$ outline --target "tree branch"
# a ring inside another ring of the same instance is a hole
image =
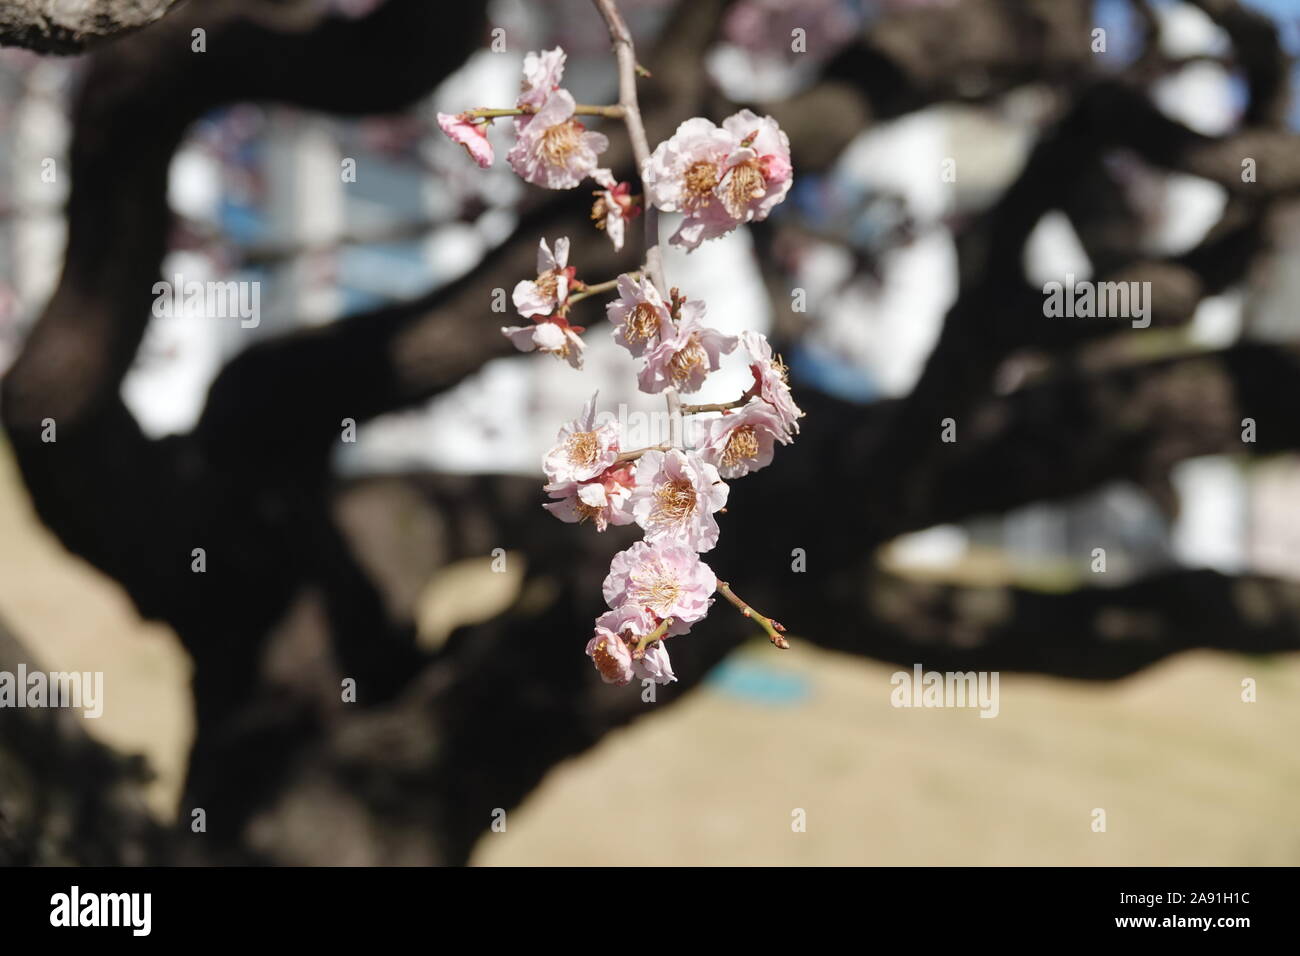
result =
[[[75,54],[155,22],[180,5],[180,0],[91,0],[79,3],[51,3],[46,0],[12,0],[0,6],[0,46],[16,46],[47,54]]]

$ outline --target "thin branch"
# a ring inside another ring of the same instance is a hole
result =
[[[630,32],[613,0],[593,0],[607,24],[617,60],[619,76],[619,101],[637,165],[638,177],[642,179],[642,193],[647,197],[644,205],[646,250],[645,255],[645,270],[661,295],[667,295],[667,284],[663,269],[659,235],[658,212],[650,201],[642,176],[650,158],[650,151],[639,107],[636,83],[640,68],[636,61],[635,49]],[[671,424],[670,432],[676,445],[682,433],[680,397],[675,387],[664,389]]]
[[[95,0],[77,3],[54,3],[35,0],[12,0],[0,6],[0,45],[23,47],[40,53],[59,54],[73,54],[82,52],[92,46],[153,23],[178,5],[178,0]]]
[[[615,464],[637,460],[645,453],[651,451],[669,451],[674,445],[667,443],[645,447],[620,453],[615,460]]]
[[[566,307],[590,297],[612,291],[617,287],[618,278],[594,284],[586,284],[578,291],[568,296],[565,303]],[[632,277],[638,277],[639,273],[631,273]]]
[[[788,641],[781,632],[785,630],[784,626],[770,618],[758,612],[736,595],[727,582],[719,581],[717,590],[746,617],[758,622],[768,636],[772,644],[781,649],[789,649]]]
[[[815,618],[807,638],[821,647],[906,666],[918,662],[937,670],[1000,670],[1052,675],[1078,680],[1117,680],[1185,650],[1206,648],[1249,655],[1300,651],[1300,583],[1254,575],[1230,576],[1206,569],[1165,571],[1121,586],[1081,587],[1061,593],[1003,586],[973,586],[914,580],[880,571],[868,572],[859,564],[854,587],[812,609]],[[845,620],[862,621],[859,627],[839,627]]]
[[[490,119],[533,114],[537,112],[536,107],[527,105],[522,107],[508,108],[478,108],[465,111],[463,115],[479,118]],[[624,118],[624,108],[619,105],[599,105],[577,104],[573,112],[578,115],[591,115],[619,119]]]
[[[631,655],[634,660],[642,660],[649,646],[662,639],[674,622],[675,618],[667,617],[654,630],[640,638]]]
[[[760,392],[757,384],[737,399],[730,402],[701,404],[695,405],[687,404],[681,406],[682,415],[691,415],[709,412],[723,412],[742,407],[751,401]]]

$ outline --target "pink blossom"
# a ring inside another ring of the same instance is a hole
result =
[[[545,488],[551,497],[559,500],[542,505],[546,509],[566,523],[580,523],[590,519],[598,532],[604,532],[609,525],[625,525],[634,521],[628,506],[634,481],[634,467],[630,462],[607,469],[593,482],[549,485]]]
[[[792,170],[788,137],[770,116],[760,117],[745,108],[723,121],[723,128],[740,141],[740,147],[728,158],[727,169],[718,187],[717,193],[728,213],[739,222],[762,221],[786,197],[792,182]]]
[[[694,117],[681,123],[672,137],[657,146],[642,170],[648,199],[656,208],[670,212],[696,213],[701,206],[713,203],[713,192],[721,178],[726,159],[739,145],[738,140],[709,120],[701,117]]]
[[[529,52],[525,57],[523,67],[524,76],[521,85],[521,91],[517,101],[518,107],[529,107],[540,110],[552,92],[559,89],[565,66],[566,55],[562,48],[539,52]],[[525,116],[518,118],[525,122],[532,117]]]
[[[636,217],[641,211],[630,194],[631,184],[626,182],[617,182],[608,169],[596,169],[591,176],[602,188],[592,193],[596,198],[590,215],[597,228],[606,232],[616,251],[620,251],[624,243],[626,222]]]
[[[586,649],[587,655],[591,657],[604,682],[620,685],[629,683],[633,674],[631,652],[623,638],[618,633],[598,624],[594,635],[588,643]]]
[[[635,487],[632,492],[630,507],[637,524],[645,530],[645,540],[649,542],[663,541],[680,543],[699,552],[711,550],[718,542],[719,528],[713,513],[725,507],[729,488],[720,478],[717,468],[703,460],[697,453],[672,449],[666,452],[656,450],[645,452],[637,463]]]
[[[579,418],[564,424],[557,437],[558,444],[547,453],[543,460],[543,467],[551,485],[557,486],[590,481],[614,464],[618,455],[618,429],[615,423],[610,422],[597,426],[595,422],[596,394],[585,406]]]
[[[771,117],[760,117],[745,109],[725,120],[721,129],[705,118],[695,117],[681,124],[674,135],[657,147],[642,169],[648,200],[664,211],[684,213],[685,219],[670,241],[691,250],[707,239],[722,236],[743,222],[762,221],[789,191],[792,177],[788,139]]]
[[[612,334],[615,343],[624,347],[634,356],[641,356],[649,346],[658,344],[663,337],[672,335],[675,330],[668,308],[652,282],[647,278],[623,274],[618,277],[617,284],[619,298],[606,306],[607,317],[613,328]]]
[[[437,118],[440,128],[452,141],[463,146],[471,158],[482,168],[489,168],[495,159],[493,149],[487,137],[487,123],[475,121],[465,113],[454,115],[439,112]]]
[[[683,393],[697,392],[709,373],[719,368],[721,355],[731,352],[737,344],[737,337],[724,334],[701,324],[705,309],[703,302],[697,300],[684,303],[680,310],[680,319],[675,329],[656,346],[646,354],[646,364],[637,377],[642,392],[656,393],[671,385]]]
[[[789,443],[788,429],[774,408],[765,401],[755,399],[737,412],[728,413],[709,423],[708,437],[700,452],[702,459],[717,467],[722,478],[734,479],[767,466],[773,459],[775,441]]]
[[[645,649],[643,658],[633,660],[633,667],[635,675],[642,680],[649,679],[658,684],[666,684],[676,680],[671,664],[664,640],[658,640]]]
[[[642,169],[647,201],[663,211],[684,213],[685,220],[671,241],[693,248],[703,239],[722,235],[735,226],[716,198],[715,192],[724,174],[727,160],[740,144],[731,134],[704,118],[696,117],[683,122],[671,138],[659,144]]]
[[[517,311],[524,317],[550,314],[560,308],[567,300],[576,270],[567,264],[570,244],[568,237],[556,239],[554,255],[544,239],[540,240],[537,258],[537,279],[520,281],[513,291],[512,298]]]
[[[788,383],[788,372],[784,364],[775,356],[764,334],[751,331],[741,332],[741,342],[753,361],[750,368],[760,397],[772,407],[781,423],[788,438],[799,431],[798,419],[805,415],[794,402]]]
[[[548,316],[535,320],[535,324],[527,326],[502,327],[501,331],[520,351],[527,352],[535,350],[554,355],[566,361],[575,369],[582,369],[585,344],[578,333],[582,328],[570,325],[564,317]]]
[[[641,638],[655,630],[660,622],[647,610],[625,606],[606,613],[596,620],[595,634],[587,646],[587,652],[606,683],[627,684],[633,677],[665,684],[675,680],[666,648],[661,638],[644,649],[642,658],[635,657],[635,649]]]
[[[608,605],[615,610],[627,606],[648,610],[661,621],[670,616],[674,620],[667,633],[677,635],[686,633],[690,625],[707,615],[717,583],[715,575],[694,550],[678,545],[640,541],[613,557],[610,571],[603,584],[603,593]]]
[[[542,108],[525,123],[518,124],[519,135],[507,158],[512,168],[525,181],[551,189],[567,189],[575,187],[596,168],[598,155],[607,149],[608,139],[602,134],[589,131],[573,116],[577,105],[568,90],[560,89],[550,93]]]

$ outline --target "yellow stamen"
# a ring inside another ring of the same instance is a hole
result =
[[[577,465],[592,465],[596,460],[600,450],[599,440],[595,431],[580,432],[570,436],[566,442],[566,454],[570,463]],[[560,354],[566,354],[567,348]]]
[[[540,294],[548,299],[556,297],[558,290],[558,273],[554,270],[548,270],[538,276],[535,283]]]
[[[556,166],[564,165],[567,159],[581,144],[581,129],[575,121],[568,120],[548,128],[541,136],[538,149],[542,157],[549,165]]]
[[[743,217],[750,202],[763,196],[766,189],[766,181],[756,160],[749,160],[734,167],[728,172],[726,184],[722,192],[722,201],[728,213],[734,218]]]
[[[619,680],[624,674],[619,659],[608,648],[609,641],[603,638],[593,650],[592,658],[595,665],[602,676],[611,681]]]
[[[629,596],[635,604],[649,608],[661,617],[666,616],[673,609],[681,590],[675,579],[662,568],[647,568],[648,574],[634,575],[630,582]]]
[[[660,314],[654,306],[646,302],[641,302],[626,316],[624,324],[624,336],[630,342],[648,342],[656,336],[660,328]]]
[[[716,165],[707,161],[697,161],[686,170],[683,181],[686,193],[686,205],[690,208],[706,204],[711,200],[713,191],[718,184],[720,178]]]
[[[700,343],[697,335],[692,335],[685,347],[674,354],[667,364],[670,378],[674,386],[682,390],[689,390],[686,386],[690,384],[690,380],[697,369],[708,367],[708,353]]]
[[[656,517],[664,518],[675,523],[683,521],[693,513],[696,507],[697,496],[694,487],[686,479],[677,479],[658,488],[655,492],[656,505],[655,512]]]
[[[757,457],[760,447],[755,428],[751,425],[744,425],[733,430],[723,451],[722,458],[725,467],[734,467],[744,461]]]

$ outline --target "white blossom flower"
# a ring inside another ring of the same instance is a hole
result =
[[[494,151],[487,137],[487,122],[479,121],[464,113],[456,115],[447,114],[439,112],[436,118],[442,131],[454,142],[462,145],[480,168],[489,168],[494,160]]]
[[[760,397],[774,409],[787,435],[791,436],[799,431],[798,419],[805,414],[794,402],[788,383],[788,370],[774,354],[764,334],[746,330],[740,334],[741,342],[752,359],[751,368]]]
[[[581,523],[590,519],[598,532],[604,532],[609,525],[626,525],[634,520],[628,506],[634,481],[634,465],[630,462],[613,465],[591,482],[574,482],[558,485],[548,485],[545,489],[555,501],[542,506],[565,523]]]
[[[774,442],[789,443],[787,427],[774,408],[764,401],[755,398],[738,411],[726,413],[709,423],[707,439],[700,452],[702,458],[716,467],[723,478],[734,479],[760,469],[771,463],[774,455]]]
[[[517,107],[529,107],[539,111],[553,91],[559,89],[565,67],[566,55],[562,48],[557,47],[548,51],[527,53],[524,60],[520,94],[517,100]],[[517,122],[525,122],[532,118],[527,115],[518,118]]]
[[[703,326],[704,304],[699,301],[688,301],[681,306],[679,321],[671,334],[646,353],[646,364],[638,376],[640,388],[647,393],[656,393],[671,385],[680,392],[687,393],[698,391],[709,373],[719,368],[721,355],[731,352],[737,344],[737,337]]]
[[[585,406],[579,418],[564,424],[557,437],[558,444],[547,453],[543,460],[543,468],[551,484],[557,486],[590,481],[614,464],[618,456],[618,426],[610,421],[600,426],[595,423],[596,394]]]
[[[652,544],[640,541],[614,556],[609,574],[603,584],[604,597],[611,608],[617,609],[627,606],[644,609],[654,614],[660,622],[670,617],[675,620],[668,633],[674,635],[685,634],[691,624],[706,616],[717,586],[716,576],[694,550],[678,545]]]
[[[543,237],[539,242],[536,279],[519,281],[513,290],[512,299],[517,311],[524,317],[530,317],[554,313],[565,304],[577,269],[568,265],[570,242],[567,236],[556,239],[554,254]]]
[[[642,356],[649,346],[656,345],[666,336],[671,336],[675,331],[669,310],[653,283],[647,278],[623,274],[617,278],[618,298],[606,306],[607,318],[613,328],[612,335],[615,343],[624,347],[634,356]]]
[[[693,251],[703,240],[723,236],[742,223],[763,220],[788,192],[793,178],[788,139],[771,117],[760,117],[745,109],[724,120],[721,129],[705,118],[696,117],[683,122],[670,139],[658,145],[642,169],[648,201],[664,211],[684,213],[685,219],[670,241]]]
[[[585,344],[575,328],[564,317],[547,317],[538,319],[533,325],[501,328],[502,333],[521,351],[527,352],[536,350],[553,355],[566,361],[575,369],[582,369]]]
[[[592,193],[596,198],[590,215],[597,228],[605,232],[610,239],[616,251],[621,251],[624,243],[626,223],[637,216],[641,211],[636,201],[631,195],[631,184],[627,182],[617,182],[609,170],[597,168],[591,176],[602,188]]]
[[[518,139],[506,157],[511,167],[525,181],[551,189],[569,189],[575,187],[596,169],[599,155],[607,149],[609,140],[602,134],[588,130],[573,116],[577,105],[568,90],[560,89],[551,93],[537,113],[529,117],[527,124],[519,124]]]
[[[625,684],[635,677],[664,685],[675,680],[663,638],[646,647],[641,658],[633,656],[640,638],[653,632],[661,623],[648,611],[627,605],[602,615],[596,622],[595,634],[587,646],[587,653],[592,659],[603,680],[608,683]]]
[[[672,449],[665,452],[656,450],[645,452],[637,462],[635,487],[632,492],[630,507],[637,524],[644,529],[646,542],[684,545],[700,553],[712,549],[718,541],[719,528],[713,514],[725,506],[729,488],[719,477],[718,470],[694,452]]]

